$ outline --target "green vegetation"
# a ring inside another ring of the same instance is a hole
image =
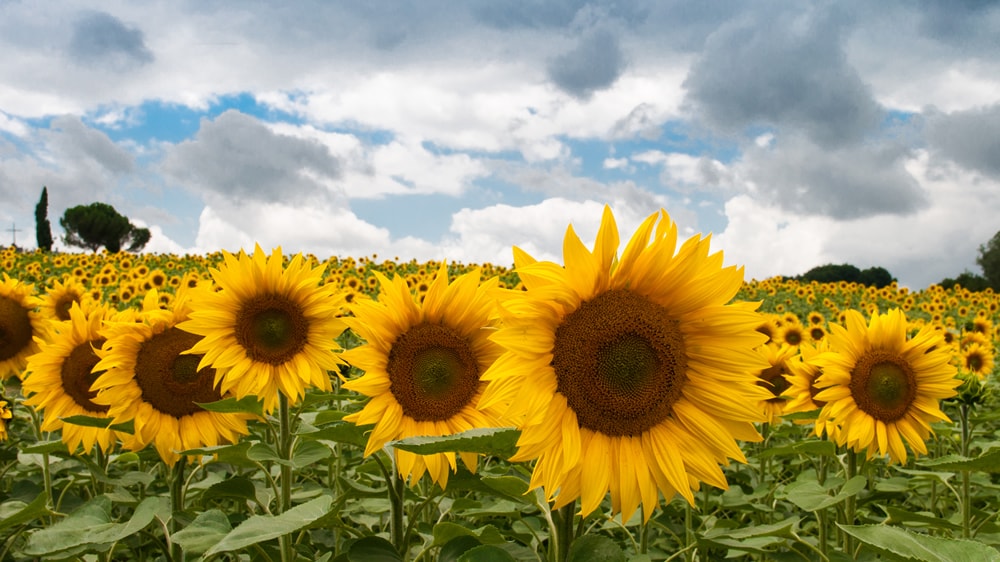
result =
[[[136,227],[124,216],[118,213],[111,205],[96,202],[88,205],[80,205],[67,209],[59,223],[66,232],[64,240],[68,245],[84,248],[95,252],[102,246],[113,253],[124,249],[131,252],[140,251],[149,241],[151,235],[148,229]]]

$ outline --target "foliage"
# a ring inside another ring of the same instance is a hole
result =
[[[955,278],[946,278],[938,284],[945,289],[953,289],[956,285],[973,291],[982,291],[991,286],[989,282],[984,276],[966,270]]]
[[[865,285],[880,288],[888,286],[895,280],[885,268],[879,267],[873,267],[862,270],[851,264],[825,264],[811,269],[805,273],[795,278],[796,280],[807,283],[813,281],[824,283],[844,281],[849,282],[855,282]]]
[[[136,252],[142,249],[148,242],[151,235],[148,229],[134,226],[125,216],[118,213],[111,205],[97,202],[87,205],[80,205],[67,209],[60,220],[60,224],[66,232],[64,240],[68,245],[84,248],[94,251],[103,246],[110,252],[118,252],[124,247],[127,251]]]
[[[48,211],[48,200],[47,187],[43,186],[40,199],[35,208],[36,234],[36,240],[38,249],[46,252],[51,252],[53,243],[51,231],[51,225],[47,215]]]
[[[995,291],[1000,291],[1000,231],[998,231],[988,242],[979,246],[979,251],[976,263],[982,268],[983,276]]]

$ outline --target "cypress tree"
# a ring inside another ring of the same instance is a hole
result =
[[[40,199],[35,209],[36,231],[36,240],[38,249],[48,252],[52,250],[53,241],[50,222],[47,217],[48,203],[47,187],[43,186]]]

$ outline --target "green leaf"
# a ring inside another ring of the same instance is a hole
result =
[[[471,529],[460,524],[447,521],[436,523],[432,529],[433,546],[441,546],[458,537],[467,536],[475,536],[475,532]]]
[[[810,456],[827,456],[831,457],[836,455],[836,446],[832,441],[816,440],[806,440],[792,443],[792,444],[780,447],[770,448],[760,453],[759,457],[764,458],[776,456],[788,456],[800,454]]]
[[[134,420],[130,420],[122,423],[114,423],[114,418],[102,417],[95,417],[83,415],[75,415],[62,418],[60,418],[64,423],[68,423],[74,425],[104,429],[109,429],[130,434],[134,434]]]
[[[23,448],[21,452],[28,454],[64,453],[68,453],[69,452],[65,444],[60,440],[53,440],[49,441],[42,441]]]
[[[202,554],[222,540],[232,529],[226,514],[222,511],[215,509],[211,509],[201,513],[185,528],[171,535],[172,540],[182,547],[185,553],[189,555],[198,555]]]
[[[204,554],[208,556],[221,552],[226,552],[241,549],[254,544],[277,538],[304,528],[328,513],[333,502],[332,498],[328,496],[322,496],[290,509],[278,516],[266,515],[257,515],[250,517],[230,532],[220,541]]]
[[[995,549],[982,543],[968,540],[938,538],[909,532],[899,528],[881,525],[866,525],[852,526],[837,524],[841,529],[890,560],[913,562],[952,562],[958,560],[966,560],[980,562],[1000,562],[1000,553]]]
[[[407,451],[423,455],[446,452],[469,452],[508,458],[516,452],[516,444],[521,432],[514,428],[476,428],[450,436],[429,436],[413,437],[388,443],[388,445]]]
[[[119,541],[140,531],[152,522],[157,513],[163,510],[169,499],[160,497],[151,497],[144,500],[137,506],[130,519],[124,523],[115,523],[111,521],[111,502],[107,497],[99,496],[54,525],[41,529],[30,535],[23,551],[27,556],[54,556],[58,554],[66,555],[87,550],[96,551],[103,551],[112,543]]]
[[[454,537],[442,546],[437,558],[437,562],[456,562],[466,552],[474,548],[483,544],[479,539],[472,535],[464,535]]]
[[[375,536],[366,536],[354,542],[347,551],[348,559],[352,562],[402,562],[403,558],[398,553],[390,542],[383,538]]]
[[[1000,449],[993,449],[974,458],[969,458],[958,455],[947,455],[933,459],[925,460],[918,463],[922,466],[930,468],[936,471],[949,471],[953,472],[970,471],[977,471],[991,473],[1000,473]]]
[[[263,402],[253,395],[247,395],[240,399],[232,397],[213,402],[205,403],[195,403],[200,407],[208,411],[220,413],[242,413],[251,414],[259,417],[263,417]]]
[[[515,558],[506,551],[499,547],[492,545],[481,545],[468,550],[458,558],[458,562],[516,562]]]
[[[723,536],[729,539],[745,539],[758,537],[773,536],[791,538],[794,536],[794,530],[801,518],[796,516],[772,524],[762,525],[754,525],[737,528],[731,528],[717,527],[710,530],[703,535],[707,538],[713,538],[719,536]]]
[[[47,506],[48,495],[43,491],[36,496],[34,500],[27,504],[17,501],[8,502],[11,504],[21,504],[25,506],[10,515],[5,515],[7,503],[4,504],[5,508],[0,517],[0,530],[26,523],[51,513]]]
[[[202,493],[201,500],[203,507],[209,500],[232,498],[243,500],[256,501],[256,490],[252,481],[248,478],[241,476],[236,476],[212,485]]]
[[[806,511],[813,512],[837,505],[864,489],[867,484],[867,478],[859,475],[848,480],[836,494],[830,496],[830,489],[823,486],[815,481],[807,480],[792,482],[785,487],[784,492],[786,498],[800,508]]]
[[[248,459],[260,462],[276,462],[280,464],[290,464],[289,461],[282,460],[273,446],[260,442],[254,442],[249,448],[246,454]]]
[[[626,562],[626,556],[619,546],[607,536],[586,534],[578,537],[571,544],[566,562]]]
[[[297,470],[314,463],[328,458],[332,455],[332,451],[328,446],[316,441],[300,441],[296,446],[293,452],[291,462],[293,468]]]
[[[358,426],[352,423],[344,421],[335,421],[324,425],[320,430],[296,434],[302,439],[330,441],[354,445],[360,448],[366,447],[368,439],[366,432],[372,429],[373,425]]]
[[[216,457],[216,462],[231,464],[236,466],[253,467],[258,466],[248,458],[248,451],[256,443],[249,441],[242,441],[235,444],[191,449],[179,452],[180,454],[187,455],[207,455]]]
[[[887,506],[882,508],[889,517],[882,523],[886,525],[902,523],[903,524],[909,523],[941,529],[946,529],[958,531],[962,529],[961,526],[940,518],[895,507]]]

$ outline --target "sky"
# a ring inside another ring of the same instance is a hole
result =
[[[744,266],[746,280],[798,274],[828,262],[887,268],[903,285],[917,290],[967,270],[978,273],[977,252],[1000,228],[1000,2],[983,0],[800,1],[567,0],[331,1],[248,2],[231,0],[114,2],[0,0],[0,243],[34,248],[34,208],[45,185],[54,237],[63,235],[58,219],[68,207],[103,201],[153,233],[147,252],[197,253],[282,246],[284,253],[511,264],[515,244],[538,259],[560,260],[567,225],[592,245],[604,205],[612,207],[624,241],[645,217],[664,208],[686,237],[711,234],[713,251],[723,251],[725,264]]]

